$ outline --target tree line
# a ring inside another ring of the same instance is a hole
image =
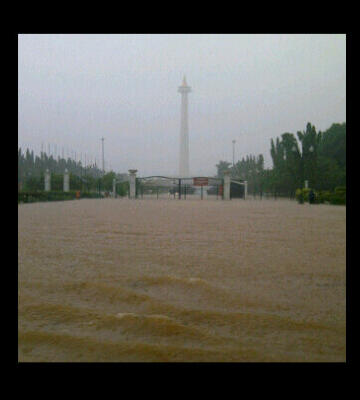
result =
[[[19,191],[24,191],[31,192],[44,190],[44,175],[47,168],[51,174],[51,191],[63,191],[63,175],[66,168],[69,172],[70,176],[70,190],[79,190],[83,192],[106,191],[112,191],[113,180],[114,178],[118,181],[123,180],[123,175],[111,171],[104,174],[96,164],[82,165],[81,161],[77,161],[70,158],[65,159],[58,157],[56,160],[52,155],[48,156],[44,151],[39,155],[34,155],[34,151],[27,148],[24,152],[20,147],[18,150],[18,185]],[[116,188],[118,195],[125,195],[127,188],[127,182],[117,184]]]
[[[309,181],[308,186],[318,191],[332,191],[337,187],[346,185],[346,123],[333,123],[330,128],[323,132],[319,131],[309,122],[304,131],[299,131],[295,134],[286,132],[279,137],[270,140],[270,150],[273,166],[268,169],[264,169],[264,159],[262,154],[257,156],[251,155],[241,159],[234,165],[226,161],[220,161],[217,165],[217,177],[224,177],[224,171],[230,171],[231,177],[248,181],[248,193],[255,195],[266,193],[282,196],[295,197],[295,193],[298,188],[303,188],[305,180]]]

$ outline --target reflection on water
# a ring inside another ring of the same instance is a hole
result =
[[[345,246],[345,207],[300,205],[289,201],[192,201],[107,199],[89,200],[19,205],[19,361],[245,361],[345,361]]]

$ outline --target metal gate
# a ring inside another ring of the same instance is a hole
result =
[[[230,198],[241,198],[245,199],[245,181],[243,180],[237,180],[231,179],[230,190]]]
[[[136,198],[154,198],[158,199],[161,198],[185,200],[188,199],[211,199],[215,200],[219,199],[223,199],[223,179],[212,177],[197,177],[185,178],[156,176],[136,178]]]

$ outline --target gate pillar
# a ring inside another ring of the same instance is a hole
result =
[[[65,169],[63,179],[63,191],[65,192],[69,192],[70,185],[69,184],[69,173],[67,169]]]
[[[244,201],[247,197],[247,193],[248,183],[247,181],[244,181]]]
[[[230,171],[224,171],[224,188],[223,190],[224,200],[230,200],[230,190],[231,182]]]
[[[51,189],[51,178],[49,169],[46,169],[45,174],[45,191],[50,191]]]
[[[131,169],[129,170],[130,176],[130,199],[135,199],[136,197],[136,174],[137,170],[135,169]]]

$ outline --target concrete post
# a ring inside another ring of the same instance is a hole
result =
[[[45,174],[45,191],[50,191],[51,189],[51,177],[49,169],[46,169]]]
[[[130,197],[131,199],[135,199],[136,197],[136,174],[137,170],[133,169],[131,169],[130,171],[129,169],[130,177]]]
[[[208,188],[209,187],[205,186],[203,188],[203,199],[207,199],[208,195],[207,192]]]
[[[116,198],[116,178],[113,178],[113,197]]]
[[[246,200],[248,193],[248,182],[246,181],[244,181],[244,200]]]
[[[305,180],[305,188],[308,188],[308,180]]]
[[[70,188],[69,181],[69,173],[67,169],[66,168],[64,172],[63,185],[63,191],[65,192],[69,192]]]
[[[230,200],[230,190],[231,182],[230,171],[225,171],[224,174],[224,190],[224,200]]]

